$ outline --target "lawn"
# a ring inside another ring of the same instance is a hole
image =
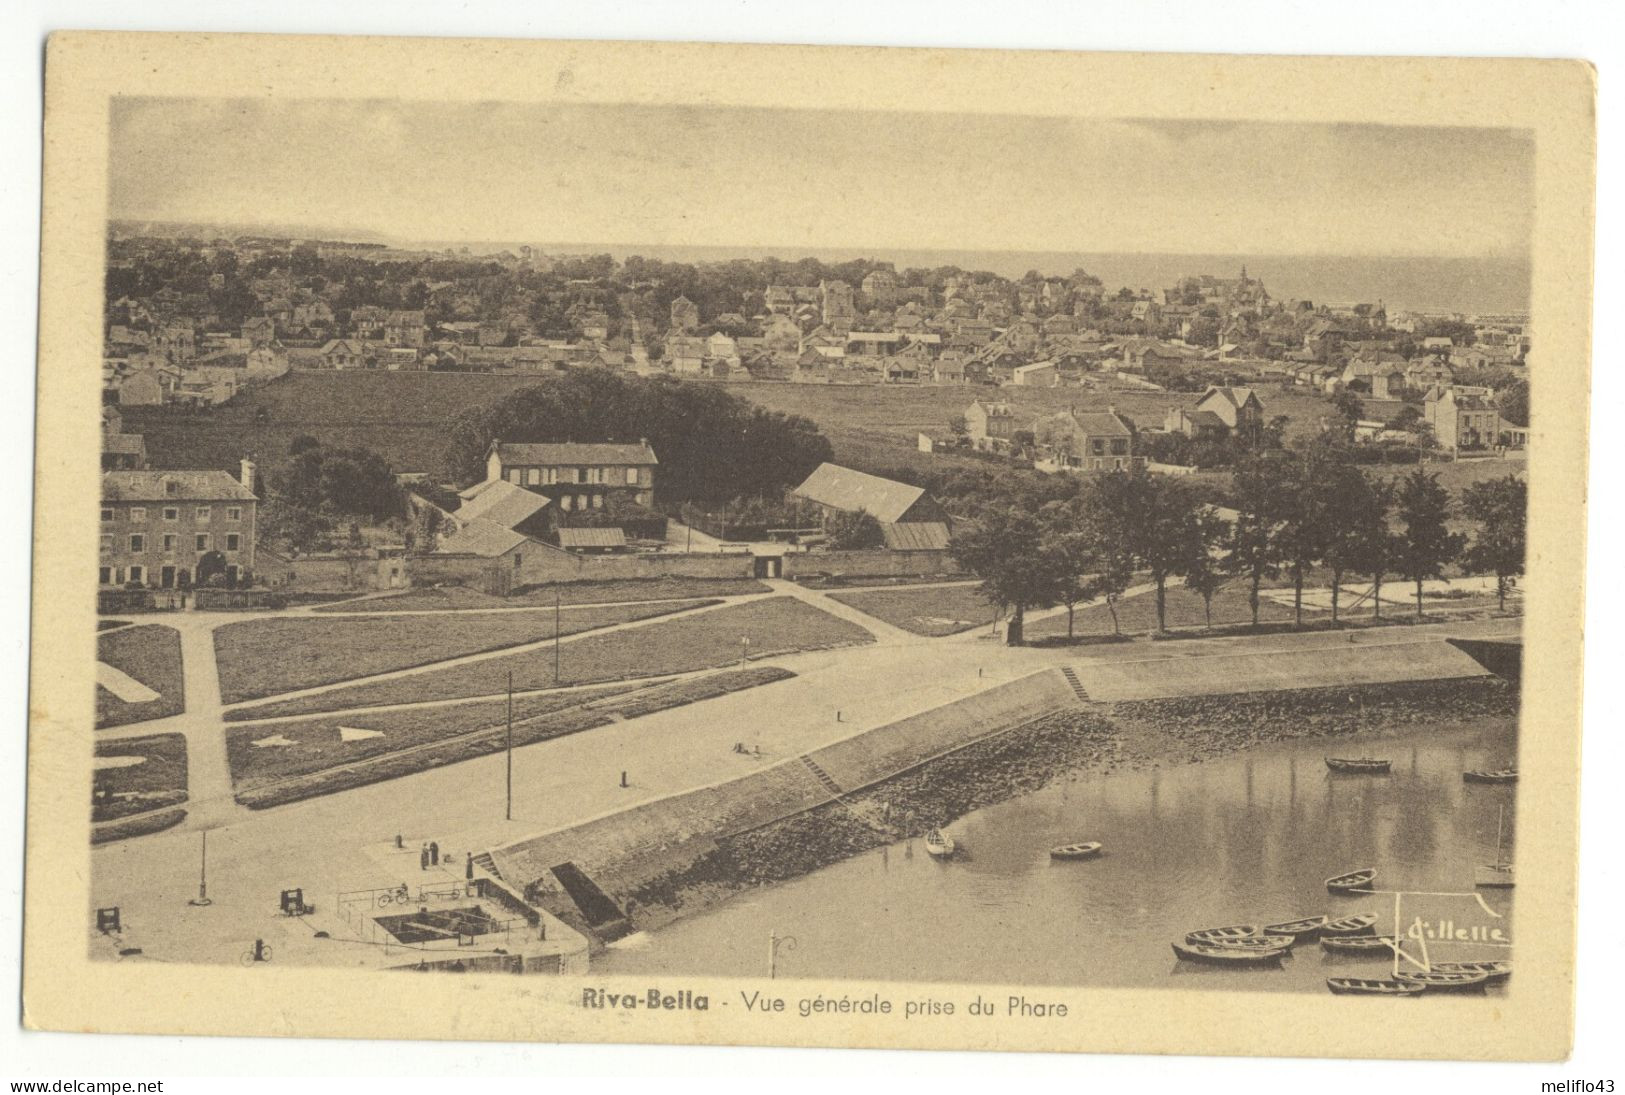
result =
[[[991,624],[996,612],[973,585],[920,589],[880,590],[831,594],[833,599],[886,622],[919,635],[940,637]]]
[[[709,579],[661,578],[575,582],[529,587],[505,598],[458,586],[416,589],[392,597],[343,602],[315,609],[320,613],[379,613],[430,610],[469,610],[522,607],[552,607],[556,601],[563,606],[677,599],[730,597],[770,592],[769,586],[753,579]]]
[[[118,669],[159,694],[159,699],[142,703],[126,703],[99,684],[96,688],[96,727],[100,729],[171,716],[184,711],[184,683],[179,632],[170,627],[161,625],[140,625],[97,636],[97,660]]]
[[[95,758],[133,758],[135,763],[95,768],[92,784],[92,821],[102,822],[181,803],[187,799],[187,756],[185,740],[182,734],[168,733],[98,743],[95,748]]]
[[[237,801],[257,809],[331,793],[493,753],[506,746],[506,721],[492,722],[491,713],[461,715],[448,723],[445,708],[434,712],[395,712],[364,719],[369,728],[391,727],[390,737],[344,743],[336,720],[307,720],[233,729],[227,737]],[[523,745],[577,732],[785,679],[794,674],[775,667],[758,666],[645,688],[606,688],[557,698],[560,705],[547,713],[532,705],[526,719],[514,722],[514,744]],[[278,734],[291,745],[254,747],[251,742]]]
[[[1207,625],[1202,600],[1198,595],[1172,584],[1166,593],[1166,622],[1169,629],[1201,628]],[[1153,632],[1156,627],[1155,594],[1148,592],[1124,599],[1116,606],[1122,632],[1128,634]],[[1251,623],[1251,616],[1247,589],[1228,587],[1214,595],[1212,606],[1212,625],[1217,627]],[[1076,610],[1074,634],[1078,636],[1098,636],[1113,634],[1111,613],[1104,604],[1093,604]],[[1062,612],[1057,616],[1028,625],[1025,630],[1027,640],[1067,635],[1067,616]],[[1280,623],[1293,621],[1293,607],[1260,597],[1260,623]],[[1305,622],[1330,615],[1304,606]]]
[[[531,612],[477,612],[416,616],[378,615],[283,617],[227,625],[214,632],[223,701],[229,704],[553,638],[554,613],[540,610]],[[654,605],[572,609],[561,617],[560,636],[704,606],[716,602],[690,601]]]
[[[611,634],[586,636],[561,644],[561,676],[555,681],[552,652],[509,655],[454,669],[430,671],[393,680],[343,688],[278,704],[276,714],[315,713],[360,707],[495,695],[504,691],[511,670],[515,689],[528,690],[658,676],[716,668],[739,662],[743,650],[742,637],[749,637],[751,658],[798,651],[872,642],[871,633],[793,598],[781,596],[725,607],[683,619],[666,621]],[[246,717],[259,717],[263,707],[242,712]]]

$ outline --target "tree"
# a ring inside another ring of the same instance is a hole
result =
[[[950,415],[947,422],[950,432],[957,441],[962,441],[968,436],[969,428],[966,416],[962,413],[955,413]]]
[[[1281,547],[1277,535],[1281,497],[1285,489],[1285,475],[1281,461],[1267,457],[1255,457],[1243,463],[1236,472],[1234,486],[1238,516],[1231,528],[1223,564],[1228,573],[1247,579],[1252,623],[1256,627],[1259,622],[1260,592],[1263,579],[1277,576],[1281,559]]]
[[[1509,423],[1518,427],[1527,427],[1529,423],[1529,386],[1526,380],[1516,380],[1500,391],[1498,397],[1499,414]]]
[[[1281,558],[1292,580],[1294,595],[1294,626],[1302,626],[1302,594],[1307,573],[1325,555],[1331,530],[1329,524],[1345,470],[1336,451],[1324,445],[1311,445],[1298,461],[1283,466],[1284,475],[1277,496],[1278,525],[1275,533]]]
[[[1092,577],[1098,558],[1077,499],[1048,501],[1040,510],[1041,547],[1055,579],[1055,600],[1067,609],[1067,639],[1074,638],[1075,608],[1098,594]]]
[[[1374,618],[1380,619],[1382,579],[1392,571],[1397,553],[1396,539],[1391,531],[1390,516],[1395,502],[1396,490],[1391,480],[1367,480],[1365,493],[1351,509],[1345,542],[1337,549],[1351,571],[1371,577],[1372,583],[1371,594]],[[1334,620],[1336,590],[1334,585]]]
[[[1338,418],[1328,427],[1345,440],[1352,440],[1356,425],[1364,411],[1363,402],[1355,392],[1344,389],[1329,397],[1329,401],[1336,412]]]
[[[1526,483],[1514,474],[1503,478],[1476,483],[1466,489],[1462,496],[1462,512],[1480,525],[1463,557],[1466,566],[1474,571],[1492,573],[1496,576],[1499,607],[1504,612],[1507,590],[1513,579],[1523,574],[1525,566],[1527,490]]]
[[[1183,573],[1189,563],[1197,536],[1197,503],[1190,489],[1182,481],[1150,475],[1143,468],[1128,472],[1113,472],[1097,478],[1087,499],[1101,533],[1148,573],[1154,585],[1158,633],[1166,632],[1166,589],[1168,580]]]
[[[1008,609],[1007,644],[1021,646],[1025,609],[1054,605],[1057,593],[1053,560],[1044,553],[1039,523],[1031,513],[1012,507],[989,507],[977,523],[956,532],[950,544],[950,553],[958,563],[983,580],[979,589],[984,597],[1002,611]]]
[[[1332,622],[1335,627],[1339,621],[1340,594],[1344,576],[1351,571],[1359,572],[1368,559],[1368,538],[1375,529],[1386,539],[1386,506],[1365,474],[1353,466],[1341,464],[1328,470],[1326,485],[1326,505],[1323,512],[1323,561],[1332,574],[1331,593]]]
[[[1418,618],[1423,617],[1423,581],[1441,576],[1444,567],[1460,555],[1465,539],[1463,535],[1450,532],[1447,524],[1451,511],[1451,501],[1447,490],[1440,485],[1437,476],[1418,467],[1401,481],[1396,498],[1396,515],[1404,527],[1397,540],[1397,569],[1402,576],[1414,582]]]
[[[826,516],[824,527],[830,539],[830,546],[837,550],[860,550],[880,547],[883,543],[882,529],[877,519],[866,511],[860,510],[854,512],[842,511],[832,511]]]
[[[1203,598],[1205,627],[1211,629],[1211,603],[1214,596],[1228,579],[1218,554],[1231,532],[1229,523],[1211,506],[1202,506],[1197,510],[1195,536],[1189,543],[1191,554],[1185,564],[1183,586]]]

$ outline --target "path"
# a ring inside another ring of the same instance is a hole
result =
[[[151,702],[161,698],[160,694],[122,671],[104,662],[98,661],[96,665],[96,683],[107,690],[124,703],[135,704]]]

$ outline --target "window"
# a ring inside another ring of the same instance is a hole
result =
[[[145,551],[145,544],[144,535],[140,534],[134,534],[129,537],[129,551],[132,553],[141,553]]]
[[[225,538],[225,546],[227,551],[234,552],[239,550],[240,540],[240,535],[233,533],[228,533]]]
[[[1126,455],[1128,451],[1128,443],[1126,439],[1114,439],[1111,444],[1111,450],[1114,455]]]
[[[112,584],[113,576],[112,568],[108,567],[100,567],[98,570],[98,584],[103,585]]]
[[[571,511],[573,499],[571,495],[564,495],[559,498],[559,502],[562,510],[567,511]]]
[[[166,497],[167,496],[173,497],[179,495],[179,483],[172,480],[166,480],[164,483]]]
[[[177,550],[178,542],[178,536],[171,534],[167,534],[163,536],[163,551],[166,553],[172,553]]]
[[[635,467],[631,467],[626,470],[626,483],[629,485],[637,485],[639,481],[639,469]]]
[[[128,577],[130,582],[142,583],[145,579],[144,567],[138,565],[129,567]]]
[[[234,522],[241,520],[242,511],[240,507],[227,507],[226,512],[226,520]]]
[[[101,521],[106,522],[111,522],[114,518],[114,510],[110,507],[101,507],[100,514]]]
[[[540,485],[541,481],[541,470],[538,468],[532,468],[527,470],[527,481],[528,485]]]
[[[103,534],[100,538],[100,551],[103,553],[112,553],[114,546],[114,537],[110,534]]]
[[[1091,450],[1093,454],[1099,456],[1104,455],[1105,451],[1104,440],[1096,438],[1091,441]]]
[[[600,484],[604,482],[604,469],[600,467],[587,468],[587,483]]]
[[[522,553],[515,553],[513,560],[514,569],[517,570],[521,568],[523,556]]]
[[[583,483],[587,482],[588,469],[584,467],[575,468],[575,483]]]
[[[195,537],[195,550],[199,552],[208,552],[210,545],[210,538],[208,534],[197,534]]]
[[[604,500],[602,494],[592,496],[592,508],[597,509],[602,509]]]
[[[510,482],[516,485],[522,485],[523,472],[522,469],[515,468],[508,471],[508,478]]]
[[[178,507],[164,507],[162,511],[163,520],[168,521],[177,521],[179,518],[179,511]]]
[[[144,507],[132,507],[129,513],[129,518],[132,523],[143,523],[146,519],[146,511]]]
[[[212,516],[212,507],[205,505],[196,507],[195,514],[195,520],[202,522],[209,521]]]

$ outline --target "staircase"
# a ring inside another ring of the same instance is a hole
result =
[[[1080,700],[1088,703],[1091,699],[1072,666],[1064,666],[1059,670],[1066,682]]]
[[[844,791],[817,762],[809,756],[804,754],[800,758],[806,767],[820,785],[835,799],[844,803]]]
[[[493,858],[489,852],[481,852],[473,857],[474,866],[493,878],[501,879],[502,876]]]

